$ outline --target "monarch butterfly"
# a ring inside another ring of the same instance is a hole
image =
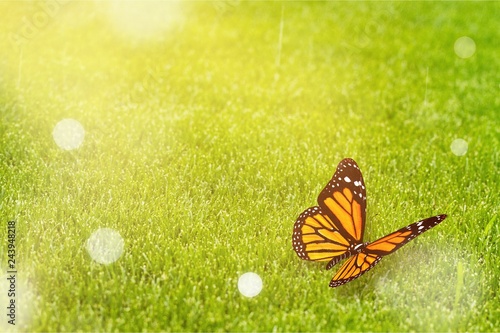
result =
[[[333,288],[342,285],[359,277],[373,267],[385,256],[391,254],[422,233],[442,222],[447,216],[443,214],[428,218],[411,224],[373,242],[363,242],[363,236],[365,227],[366,189],[360,169],[353,159],[347,158],[340,162],[333,177],[319,195],[318,200],[318,206],[310,207],[300,214],[295,223],[292,238],[293,249],[301,259],[315,261],[328,261],[326,267],[327,271],[342,260],[348,258],[331,280],[329,286]]]

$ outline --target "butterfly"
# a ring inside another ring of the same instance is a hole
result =
[[[300,214],[295,223],[292,236],[292,247],[301,259],[315,261],[328,261],[326,268],[328,270],[341,261],[348,258],[333,277],[328,286],[333,288],[354,280],[371,269],[385,256],[394,252],[419,235],[442,222],[447,216],[443,214],[427,218],[404,227],[371,243],[363,241],[366,213],[366,189],[360,169],[353,159],[347,158],[340,162],[332,178],[319,195],[318,200],[318,206],[310,207]]]

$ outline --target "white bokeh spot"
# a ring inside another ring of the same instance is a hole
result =
[[[87,241],[86,247],[89,254],[93,260],[101,264],[110,264],[118,260],[123,253],[124,245],[124,241],[120,234],[116,230],[108,228],[100,228],[91,235]]]
[[[263,283],[261,277],[257,274],[252,272],[248,272],[241,275],[238,280],[238,289],[243,296],[250,297],[254,297],[258,295],[261,291],[263,287]]]
[[[466,154],[468,149],[468,143],[464,140],[459,138],[454,140],[453,141],[450,146],[450,148],[453,154],[454,154],[457,156],[462,156]]]
[[[85,131],[82,125],[77,121],[73,119],[63,119],[57,123],[53,130],[52,134],[55,142],[61,149],[67,150],[71,150],[79,148],[83,142],[85,134]]]
[[[454,46],[454,50],[457,56],[464,59],[469,58],[474,55],[474,54],[476,50],[476,45],[474,41],[474,40],[469,37],[465,36],[458,38],[455,42]]]

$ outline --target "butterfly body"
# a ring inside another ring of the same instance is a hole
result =
[[[343,254],[339,256],[335,257],[329,261],[326,267],[327,270],[331,269],[334,266],[341,261],[350,257],[358,253],[362,252],[365,247],[369,244],[367,241],[366,243],[358,244],[354,246],[352,246]]]
[[[365,273],[378,263],[385,256],[392,253],[408,242],[422,233],[438,224],[445,219],[447,215],[439,215],[416,222],[398,230],[373,242],[363,242],[366,212],[366,190],[361,172],[355,161],[348,158],[340,162],[335,173],[330,181],[320,194],[318,198],[318,206],[308,208],[300,215],[295,223],[292,238],[292,244],[295,251],[301,259],[315,261],[328,261],[326,268],[330,269],[342,260],[349,258],[341,267],[331,280],[330,287],[336,287],[351,281]]]

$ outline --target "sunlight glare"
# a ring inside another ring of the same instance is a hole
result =
[[[146,39],[160,35],[168,29],[181,22],[181,16],[180,1],[134,1],[112,0],[109,3],[108,14],[116,29],[122,33],[127,37],[138,39]]]

